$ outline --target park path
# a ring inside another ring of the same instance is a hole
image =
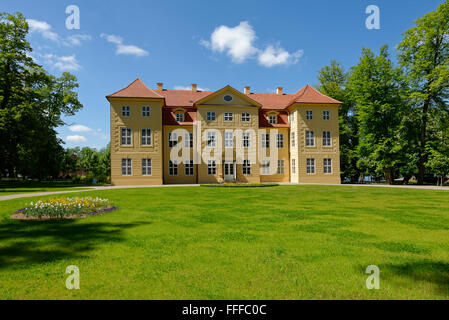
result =
[[[171,185],[145,185],[123,186],[104,186],[82,187],[78,187],[83,190],[58,191],[42,192],[28,193],[0,196],[0,201],[29,197],[34,197],[57,194],[61,194],[92,191],[99,190],[125,189],[132,188],[138,188],[161,187],[188,187],[199,186],[199,184],[173,184]],[[434,190],[440,190],[449,191],[449,187],[428,186],[406,185],[392,185],[370,184],[342,184],[336,186],[363,187],[374,187],[397,188],[411,189]],[[315,185],[313,184],[279,183],[281,185]],[[325,184],[315,184],[318,185],[327,185]]]

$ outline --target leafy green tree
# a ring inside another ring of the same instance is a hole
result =
[[[358,154],[357,156],[358,136],[358,125],[356,117],[356,112],[355,105],[351,98],[349,91],[346,89],[348,76],[339,62],[332,60],[330,65],[320,68],[318,78],[320,84],[318,89],[323,93],[344,103],[339,110],[339,123],[340,145],[340,168],[342,180],[348,180],[353,183],[357,182],[361,173],[357,166]]]
[[[449,1],[445,0],[437,9],[416,20],[416,25],[404,33],[404,38],[398,47],[399,53],[399,61],[406,71],[408,81],[411,89],[410,96],[414,103],[415,107],[419,112],[419,123],[418,168],[419,172],[418,179],[418,183],[422,185],[425,172],[425,165],[427,161],[426,145],[429,138],[429,120],[431,109],[442,109],[448,111],[447,101],[449,94]]]
[[[373,167],[376,172],[382,172],[388,184],[393,184],[395,175],[403,159],[404,142],[400,137],[404,114],[406,113],[406,104],[402,95],[402,77],[401,70],[393,65],[388,53],[388,49],[385,45],[377,56],[369,49],[364,48],[359,63],[352,70],[348,82],[348,86],[352,98],[355,102],[357,111],[356,117],[359,125],[359,139],[358,154],[369,164],[363,163],[363,169]]]

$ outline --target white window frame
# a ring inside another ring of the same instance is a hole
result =
[[[145,176],[151,176],[152,174],[152,159],[150,158],[142,158],[142,175]]]
[[[330,111],[328,110],[323,110],[322,116],[323,118],[323,120],[330,120]]]
[[[277,124],[277,115],[269,115],[268,118],[268,123],[271,124]]]
[[[323,173],[326,174],[332,174],[332,158],[323,158]]]
[[[278,160],[277,163],[277,174],[285,174],[285,160]]]
[[[207,134],[207,146],[210,147],[216,147],[216,132],[212,131],[208,131]]]
[[[313,120],[313,110],[306,110],[306,120]]]
[[[193,133],[185,133],[185,148],[193,148]]]
[[[305,135],[305,141],[306,147],[314,147],[315,145],[315,140],[314,131],[310,130],[306,130]]]
[[[249,148],[251,143],[250,140],[251,142],[251,133],[249,132],[243,132],[242,137],[242,146],[245,148]]]
[[[225,148],[232,148],[234,145],[234,136],[232,131],[225,131]]]
[[[306,173],[309,174],[315,174],[315,158],[307,158],[306,161]]]
[[[242,122],[246,122],[247,123],[251,121],[251,117],[250,113],[242,113],[241,116],[241,120]]]
[[[175,115],[176,121],[179,122],[184,122],[185,120],[185,118],[184,113],[180,112],[176,112]]]
[[[168,147],[171,148],[175,147],[177,145],[178,141],[178,137],[176,133],[170,132],[168,134],[168,143],[169,141]]]
[[[250,160],[246,159],[248,160],[243,160],[242,169],[242,174],[245,175],[250,175],[251,173],[251,164]]]
[[[216,162],[215,160],[208,160],[207,167],[207,174],[210,175],[216,175],[217,171]]]
[[[262,144],[262,148],[270,148],[270,135],[269,133],[267,134],[262,134],[261,140]]]
[[[151,113],[151,109],[150,106],[142,106],[142,117],[150,117]]]
[[[296,174],[296,159],[292,158],[291,161],[291,172],[292,174]]]
[[[185,170],[185,175],[188,176],[193,176],[194,174],[194,167],[193,160],[187,160],[184,165]]]
[[[132,129],[130,128],[121,128],[121,146],[131,146],[133,145],[132,136]],[[124,142],[125,139],[125,144]]]
[[[132,159],[130,158],[122,158],[121,161],[121,166],[122,176],[132,176]]]
[[[168,164],[169,176],[178,176],[178,164],[176,160],[169,160]]]
[[[263,175],[270,175],[270,161],[268,160],[262,160],[261,163],[261,169],[260,174]]]
[[[331,147],[332,145],[331,132],[329,131],[323,131],[322,136],[322,143],[323,147]]]
[[[276,144],[277,148],[284,148],[284,134],[280,133],[279,135],[279,132],[276,136]]]
[[[206,115],[206,120],[209,121],[216,121],[216,112],[207,112]]]
[[[144,146],[152,146],[152,130],[148,128],[143,128],[145,129],[141,129],[141,145]]]
[[[225,112],[224,115],[224,121],[227,122],[232,122],[233,120],[233,113],[231,112]]]
[[[130,106],[122,106],[121,109],[121,113],[123,117],[130,117]]]

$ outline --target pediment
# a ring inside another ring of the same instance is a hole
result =
[[[199,106],[200,105],[206,105],[227,106],[225,105],[234,106],[250,106],[258,108],[261,107],[261,104],[245,95],[243,93],[228,85],[221,89],[214,92],[207,96],[202,98],[195,102],[195,105]]]

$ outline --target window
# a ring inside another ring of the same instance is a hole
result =
[[[296,173],[296,161],[295,159],[291,159],[291,173],[294,174]]]
[[[144,146],[151,146],[152,144],[152,138],[151,129],[142,129],[141,132],[141,145]]]
[[[215,121],[216,119],[216,113],[214,112],[207,112],[207,113],[206,117],[207,121]]]
[[[243,132],[242,138],[243,140],[242,145],[243,143],[243,147],[250,147],[250,133],[248,132]]]
[[[283,148],[284,146],[284,135],[282,134],[277,134],[276,138],[277,140],[276,139],[277,143],[277,148]]]
[[[315,145],[314,132],[312,131],[306,131],[306,146],[311,146],[313,147]]]
[[[330,158],[324,158],[323,161],[323,172],[326,174],[331,174],[332,172],[332,159]]]
[[[284,160],[278,160],[277,170],[277,174],[284,174],[285,163]]]
[[[208,160],[208,175],[216,175],[216,161],[214,160]]]
[[[176,160],[172,161],[173,160],[169,160],[169,175],[172,176],[177,176],[178,174],[178,165]]]
[[[331,146],[331,132],[329,131],[323,131],[323,146]]]
[[[169,132],[168,139],[169,144],[169,148],[172,148],[176,146],[178,142],[178,137],[176,133]]]
[[[330,112],[326,110],[324,111],[323,112],[323,120],[330,120]]]
[[[250,122],[250,114],[248,113],[242,113],[241,116],[241,121],[244,122]]]
[[[243,160],[242,174],[247,175],[251,174],[251,167],[250,160]]]
[[[306,120],[313,120],[313,111],[311,110],[306,110]]]
[[[127,158],[123,158],[122,161],[122,175],[127,176],[132,175],[132,159]]]
[[[188,176],[193,176],[194,174],[194,168],[193,161],[191,160],[185,162],[185,175]]]
[[[152,159],[150,158],[143,158],[142,161],[142,175],[152,175]]]
[[[271,124],[276,124],[277,122],[277,116],[275,115],[270,115],[268,118],[268,122]]]
[[[142,117],[150,117],[150,107],[148,106],[143,106],[142,109]]]
[[[132,130],[129,128],[122,128],[121,131],[121,145],[132,145]]]
[[[294,147],[295,147],[296,141],[296,132],[293,132],[291,136],[291,146]]]
[[[216,145],[216,132],[208,131],[207,134],[207,146],[210,147],[215,147]]]
[[[184,122],[184,113],[179,112],[177,113],[176,114],[176,121],[179,122]]]
[[[294,121],[294,115],[296,115],[292,112],[290,115],[290,123],[293,123]]]
[[[233,132],[231,131],[225,131],[225,147],[233,147]]]
[[[230,122],[233,121],[233,113],[227,112],[225,112],[224,115],[224,121]]]
[[[227,102],[231,102],[233,99],[233,97],[231,95],[227,94],[228,95],[224,95],[223,100]]]
[[[185,148],[193,148],[193,133],[185,133]]]
[[[315,172],[315,159],[313,158],[307,158],[306,161],[306,170],[307,174],[314,174]]]
[[[264,175],[269,175],[270,173],[270,161],[268,160],[262,160],[261,165],[261,174]]]
[[[130,107],[128,106],[122,106],[122,116],[127,117],[131,116],[130,115]]]
[[[268,134],[262,134],[262,148],[269,148],[270,146],[269,139],[270,141],[270,135]]]

